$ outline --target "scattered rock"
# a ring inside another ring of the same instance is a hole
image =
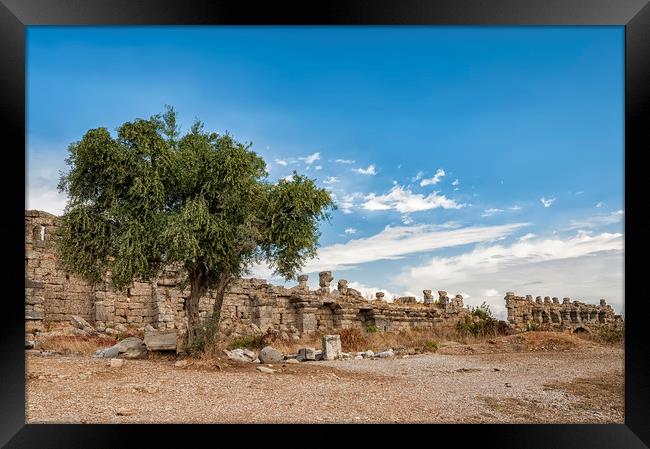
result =
[[[300,336],[295,334],[293,335],[291,336],[293,337],[291,337],[293,341],[297,341],[296,342],[300,340]]]
[[[362,357],[366,358],[370,358],[375,357],[375,353],[371,350],[364,351],[366,352],[361,353]]]
[[[316,359],[316,352],[315,348],[300,348],[297,357],[298,361],[315,361]]]
[[[125,365],[125,361],[124,359],[112,358],[110,361],[109,366],[112,368],[119,368]]]
[[[505,383],[505,387],[511,388],[513,386],[509,383]]]
[[[260,366],[256,368],[259,372],[270,374],[275,373],[275,370],[272,369],[267,367],[261,366]]]
[[[70,322],[77,328],[81,330],[83,330],[86,328],[92,328],[92,327],[86,320],[81,317],[77,315],[72,315],[70,318]]]
[[[134,412],[130,409],[126,408],[121,408],[116,411],[116,415],[119,416],[128,416],[133,415]]]
[[[297,359],[293,358],[289,359],[288,359],[284,362],[286,363],[290,363],[295,364],[300,362]]]
[[[26,340],[25,343],[25,349],[33,349],[34,347],[34,341],[28,340]]]
[[[261,362],[265,364],[268,363],[277,363],[282,362],[284,357],[282,352],[270,346],[266,346],[260,351],[259,358]]]
[[[116,325],[115,326],[115,330],[120,333],[124,333],[128,332],[128,328],[123,324],[119,323]]]
[[[175,362],[174,366],[180,368],[185,368],[189,364],[188,360],[180,360],[176,362]]]
[[[252,362],[256,360],[256,354],[252,351],[245,349],[238,348],[230,351],[225,349],[224,352],[228,358],[228,359],[239,362],[248,363]]]
[[[144,328],[144,331],[145,333],[150,332],[154,332],[157,330],[150,324],[146,324]]]
[[[384,351],[375,354],[376,357],[382,358],[393,357],[395,354],[393,350],[392,349],[389,349]]]
[[[108,335],[116,335],[118,333],[115,329],[108,327],[103,331],[103,332]]]
[[[85,330],[77,328],[72,328],[70,331],[72,334],[83,337],[87,337],[90,335]]]

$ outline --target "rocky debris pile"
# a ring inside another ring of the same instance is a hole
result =
[[[92,357],[107,358],[141,359],[147,357],[147,349],[145,343],[140,339],[136,337],[129,337],[122,340],[116,344],[108,348],[99,349]]]

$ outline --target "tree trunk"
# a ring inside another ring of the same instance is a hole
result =
[[[190,280],[190,294],[187,299],[186,310],[188,321],[188,327],[187,331],[188,345],[191,348],[196,339],[200,323],[199,306],[200,298],[207,292],[207,278],[201,269],[191,270],[189,274]]]
[[[215,300],[212,317],[215,325],[217,327],[221,316],[221,312],[226,289],[228,285],[232,278],[228,273],[221,273],[219,277],[215,292]]]

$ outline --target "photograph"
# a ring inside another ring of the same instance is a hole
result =
[[[25,423],[30,424],[218,424],[222,423],[487,424],[626,424],[625,309],[626,26],[332,25],[58,26],[25,26]]]

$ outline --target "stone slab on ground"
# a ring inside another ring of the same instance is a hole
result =
[[[171,330],[159,331],[155,330],[145,330],[144,341],[148,351],[177,350],[177,330]]]

